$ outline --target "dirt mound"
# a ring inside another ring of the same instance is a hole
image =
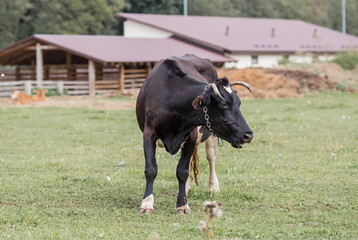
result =
[[[281,65],[277,67],[278,69],[291,70],[301,70],[302,67],[306,68],[304,70],[310,72],[315,73],[322,77],[326,77],[331,80],[335,82],[339,82],[343,80],[345,80],[349,83],[354,83],[358,81],[358,75],[357,77],[358,69],[357,67],[355,70],[345,70],[337,64],[332,62],[318,62],[311,64],[302,66],[302,65],[297,64],[293,64]]]
[[[329,80],[316,74],[300,70],[292,70],[270,69],[254,68],[256,69],[219,69],[218,72],[219,77],[222,77],[226,76],[230,81],[244,81],[251,85],[253,89],[253,95],[241,87],[235,87],[237,90],[240,97],[257,98],[268,98],[291,97],[295,98],[300,96],[305,93],[308,93],[312,91],[334,89],[336,85],[336,83]]]

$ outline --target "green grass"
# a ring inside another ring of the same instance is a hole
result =
[[[199,149],[200,165],[199,186],[192,185],[188,200],[193,214],[186,216],[177,215],[175,210],[177,183],[175,172],[178,156],[171,157],[160,148],[157,152],[159,170],[154,188],[155,212],[152,216],[139,215],[139,208],[145,185],[141,131],[137,127],[134,110],[109,111],[81,108],[58,108],[52,107],[34,108],[2,107],[0,113],[0,239],[159,239],[204,239],[204,234],[196,229],[199,220],[206,220],[202,205],[205,200],[215,200],[223,203],[224,216],[214,223],[214,239],[358,239],[358,94],[330,92],[317,94],[299,99],[255,100],[243,100],[242,111],[255,135],[253,142],[239,150],[233,148],[226,142],[222,148],[218,148],[217,172],[221,189],[220,193],[210,195],[207,190],[209,168],[205,158],[203,146]],[[116,166],[120,161],[126,161],[126,166]]]

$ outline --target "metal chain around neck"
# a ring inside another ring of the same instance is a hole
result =
[[[204,106],[203,109],[204,114],[204,118],[206,122],[206,124],[205,122],[207,128],[211,134],[215,137],[217,137],[218,141],[218,146],[221,147],[222,147],[224,143],[223,144],[223,140],[219,137],[215,135],[211,127],[211,122],[210,124],[209,118],[207,106]]]
[[[215,136],[215,135],[211,127],[211,122],[210,124],[209,118],[207,106],[204,106],[203,109],[204,114],[204,118],[206,122],[206,126],[209,131],[209,132]],[[205,86],[203,93],[205,93],[211,86],[211,84],[209,84]]]
[[[209,132],[215,136],[215,135],[211,127],[211,122],[210,124],[209,118],[207,106],[204,106],[203,109],[204,114],[204,118],[206,122],[206,127],[208,128]]]

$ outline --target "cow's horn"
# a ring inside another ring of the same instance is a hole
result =
[[[240,81],[237,81],[229,83],[232,85],[230,86],[236,85],[240,85],[246,87],[252,94],[252,90],[250,85],[244,82]]]
[[[224,102],[225,100],[220,93],[215,83],[212,83],[211,85],[215,94],[219,97],[220,97]]]

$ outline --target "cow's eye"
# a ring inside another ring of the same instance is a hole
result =
[[[219,105],[219,109],[222,110],[226,110],[230,109],[229,105]]]

